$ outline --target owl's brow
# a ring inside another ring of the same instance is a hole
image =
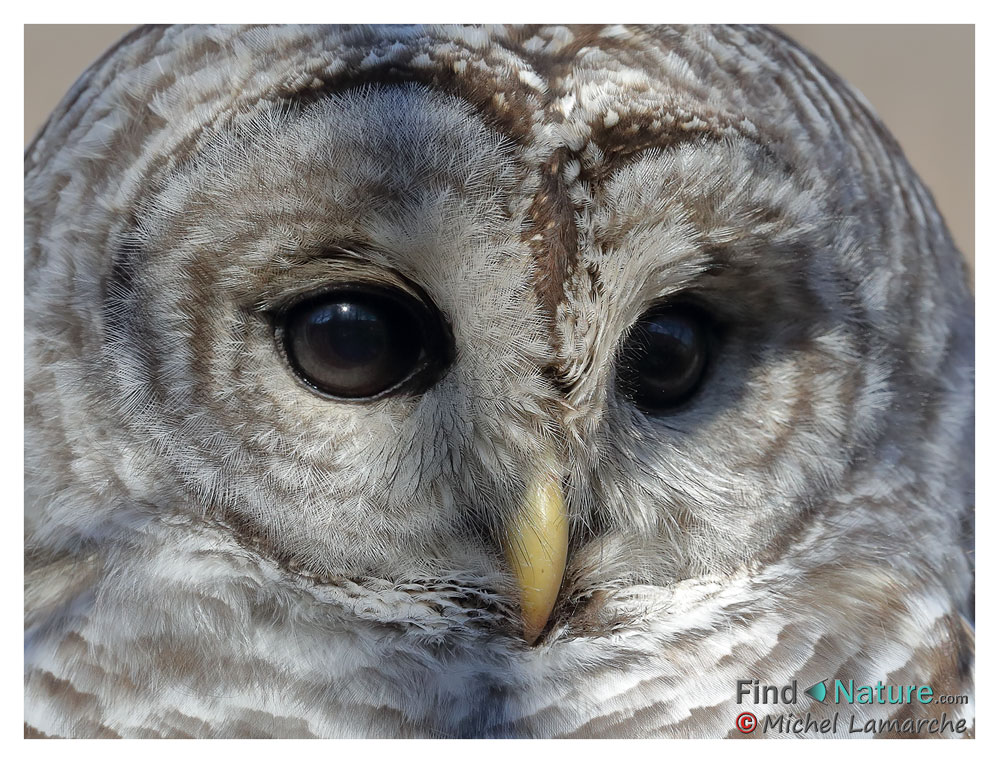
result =
[[[553,145],[551,153],[524,169],[537,178],[536,190],[527,211],[528,223],[523,239],[534,257],[533,288],[550,327],[550,343],[558,356],[556,321],[559,305],[566,301],[567,284],[579,266],[577,216],[582,212],[571,196],[569,184],[578,180],[595,188],[614,172],[651,150],[673,148],[683,143],[717,141],[748,130],[745,118],[740,124],[713,111],[690,123],[652,126],[638,114],[621,114],[617,124],[606,125],[601,121],[588,123],[589,136],[584,146]],[[538,125],[564,123],[568,118],[556,105],[564,90],[554,86],[539,92],[504,70],[466,66],[458,77],[452,65],[463,58],[458,53],[445,54],[436,51],[430,64],[394,61],[322,80],[314,80],[307,89],[277,94],[291,104],[304,105],[347,91],[370,87],[415,84],[466,101],[487,125],[519,145],[528,148],[535,145]],[[574,28],[575,39],[555,56],[522,49],[519,39],[497,43],[518,57],[547,82],[558,82],[569,76],[580,51],[588,47],[613,48],[620,44],[612,38],[601,38],[598,27]],[[556,367],[545,371],[554,381],[561,377]],[[517,38],[534,34],[527,27],[519,32]],[[595,163],[587,149],[597,148]],[[475,50],[462,53],[477,58]],[[572,173],[564,171],[572,163]],[[505,97],[496,100],[497,91]]]
[[[550,156],[541,169],[541,183],[528,211],[531,225],[525,236],[533,251],[536,266],[535,277],[535,289],[544,310],[553,322],[556,317],[558,304],[565,300],[565,283],[578,261],[578,233],[576,223],[576,210],[571,202],[562,172],[568,153],[567,149],[559,149]]]

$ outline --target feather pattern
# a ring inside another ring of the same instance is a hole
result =
[[[971,533],[973,483],[973,311],[962,261],[930,196],[862,97],[776,31],[754,27],[152,27],[137,29],[82,75],[25,153],[25,735],[37,736],[736,737],[737,680],[923,684],[970,701],[946,709],[974,735]],[[275,346],[272,318],[291,299],[345,281],[426,295],[454,333],[455,361],[424,395],[388,396],[362,405],[327,400],[302,387]],[[615,388],[622,339],[650,307],[684,296],[708,306],[725,329],[702,392],[667,417],[645,415]],[[498,543],[535,466],[555,453],[562,465],[571,542],[565,580],[548,628],[534,647],[519,637],[516,588]],[[939,718],[939,705],[855,705],[855,722]],[[792,712],[830,718],[837,708],[801,698],[795,707],[756,705],[759,718]],[[909,735],[892,727],[846,734],[842,736]]]

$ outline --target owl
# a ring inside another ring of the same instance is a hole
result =
[[[963,262],[930,195],[863,98],[776,30],[752,27],[193,27],[137,28],[82,75],[25,153],[25,736],[74,737],[596,737],[973,736],[973,308]]]

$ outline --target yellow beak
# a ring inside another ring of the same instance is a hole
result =
[[[561,586],[566,563],[568,542],[568,524],[560,477],[544,470],[530,482],[518,513],[507,532],[504,542],[506,555],[520,586],[524,638],[530,645],[535,642],[547,624]]]

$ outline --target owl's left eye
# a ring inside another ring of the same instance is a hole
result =
[[[277,321],[277,337],[292,368],[309,386],[332,397],[346,399],[370,399],[432,381],[433,374],[442,368],[446,360],[445,330],[435,310],[401,291],[347,286],[305,300],[292,306]]]
[[[640,318],[625,341],[618,370],[618,386],[640,409],[653,414],[663,414],[671,411],[691,398],[703,383],[711,345],[711,323],[703,312],[691,306],[666,306],[655,308]]]

